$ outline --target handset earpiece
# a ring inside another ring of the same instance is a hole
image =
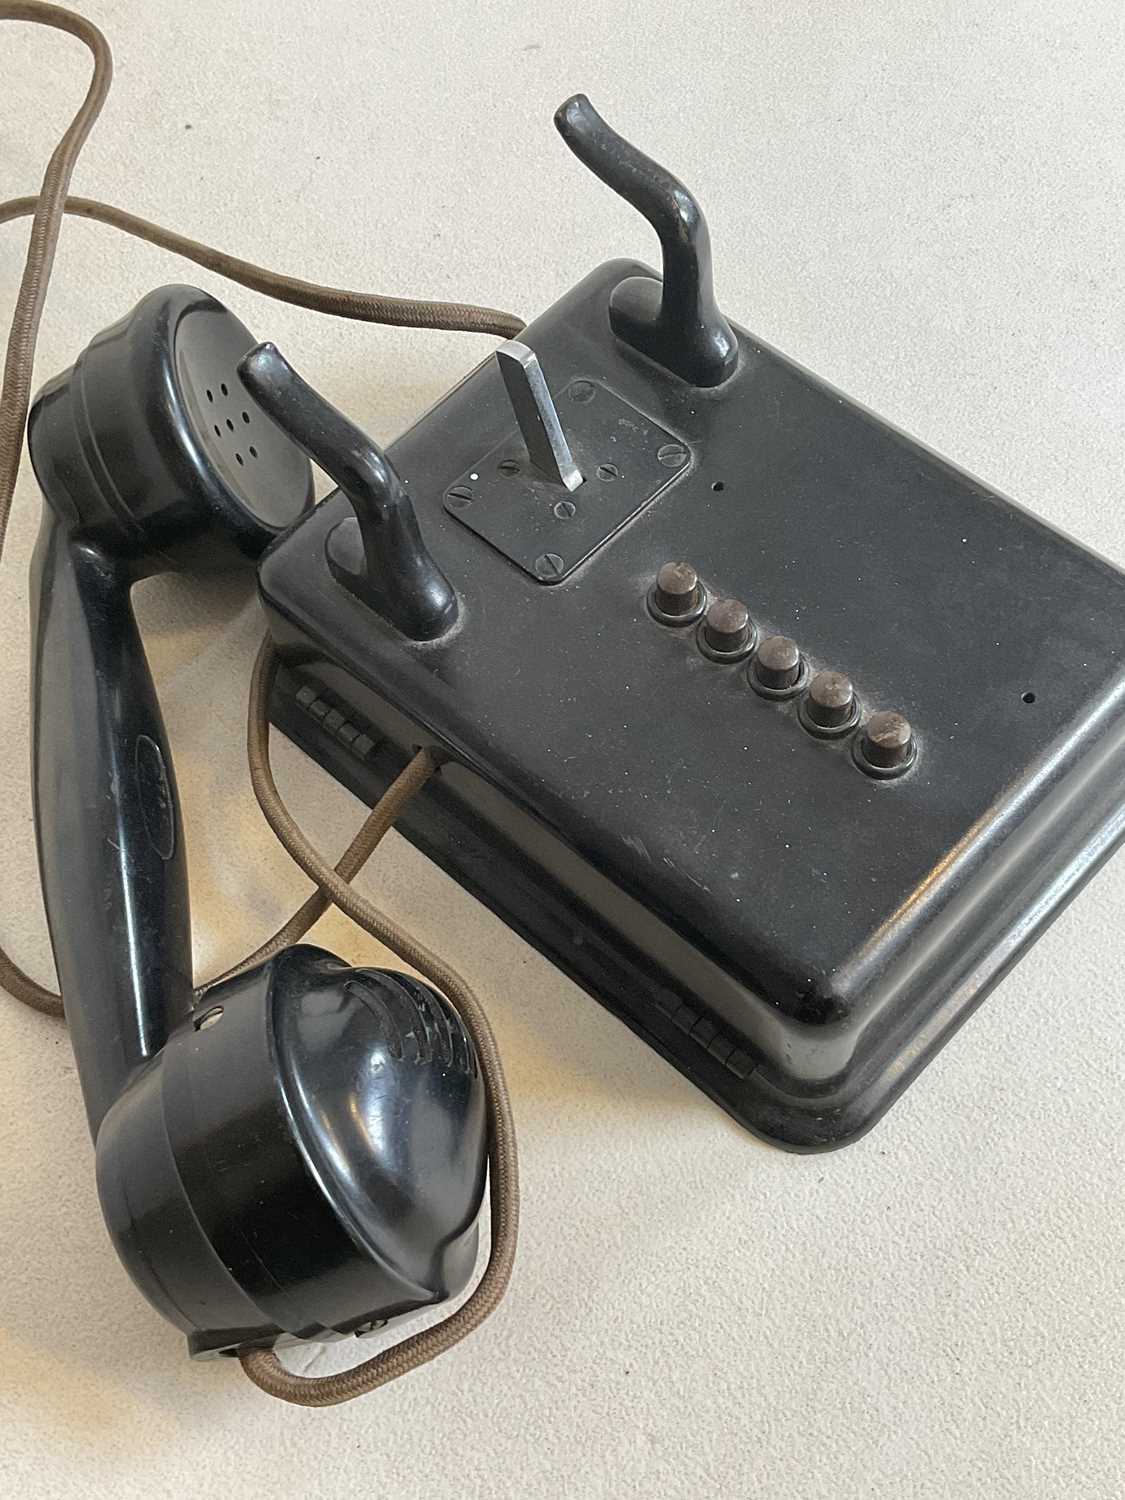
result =
[[[485,1170],[485,1098],[478,1058],[458,1014],[440,994],[408,976],[349,967],[317,948],[299,946],[194,997],[183,828],[164,726],[129,600],[133,582],[158,571],[248,563],[312,504],[311,471],[302,451],[252,404],[235,371],[256,340],[218,301],[189,287],[153,292],[39,394],[29,421],[29,447],[47,504],[32,568],[34,797],[40,867],[56,965],[96,1150],[99,1193],[114,1245],[139,1287],[200,1354],[355,1331],[457,1293],[473,1272]]]
[[[89,537],[137,576],[173,568],[211,570],[254,559],[313,504],[312,472],[304,454],[253,406],[237,374],[238,363],[257,342],[247,328],[212,296],[190,286],[171,286],[149,293],[129,315],[96,336],[71,368],[48,383],[38,395],[29,418],[28,439],[33,465],[50,511]]]

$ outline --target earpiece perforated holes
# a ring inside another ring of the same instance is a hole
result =
[[[236,436],[241,429],[253,429],[253,418],[251,410],[240,405],[228,416],[222,409],[222,397],[231,397],[233,389],[225,382],[219,382],[215,385],[204,388],[207,401],[213,406],[218,404],[221,409],[211,414],[219,420],[213,423],[215,438],[224,439],[229,435]],[[250,444],[244,448],[233,452],[234,463],[243,468],[249,459],[257,459],[261,456],[256,445]],[[232,395],[236,401],[244,392],[236,385]],[[252,434],[247,431],[244,436],[248,437]],[[238,427],[240,417],[242,428]],[[232,449],[227,449],[228,457]]]

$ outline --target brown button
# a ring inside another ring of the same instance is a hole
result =
[[[912,730],[908,720],[902,714],[892,711],[876,713],[866,724],[861,744],[862,754],[871,766],[881,769],[888,770],[903,766],[913,757],[914,745]]]
[[[793,685],[800,675],[801,663],[800,651],[796,643],[789,638],[779,635],[769,637],[761,643],[754,662],[753,671],[758,682],[764,687],[771,690],[783,690]]]
[[[705,615],[702,631],[704,642],[714,651],[722,653],[733,653],[743,650],[749,641],[751,632],[749,612],[744,604],[734,599],[716,599],[710,605]]]
[[[829,670],[816,673],[809,686],[805,706],[808,719],[816,726],[828,729],[837,728],[848,723],[855,711],[855,696],[851,680],[843,673]]]
[[[657,617],[666,623],[689,623],[702,612],[704,596],[696,569],[688,562],[666,562],[659,570],[649,596],[650,607]]]

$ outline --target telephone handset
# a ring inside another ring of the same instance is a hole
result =
[[[389,484],[380,452],[297,377],[214,298],[186,286],[151,293],[37,397],[29,423],[29,449],[46,504],[32,570],[34,795],[39,853],[52,943],[96,1152],[99,1195],[117,1251],[148,1300],[187,1334],[193,1353],[220,1353],[363,1330],[460,1292],[473,1272],[485,1179],[486,1111],[479,1057],[456,1009],[435,989],[401,973],[347,966],[326,951],[299,945],[211,988],[195,1003],[184,842],[171,755],[129,598],[133,583],[160,570],[248,565],[311,506],[313,481],[304,446],[350,487],[372,552],[389,546],[403,587],[387,610],[415,631],[456,609],[448,584],[427,561],[408,498]],[[248,354],[277,421],[262,416],[238,372]]]

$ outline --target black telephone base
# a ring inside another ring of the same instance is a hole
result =
[[[610,330],[610,299],[620,282],[653,274],[635,263],[613,261],[591,275],[525,331],[575,441],[584,482],[569,493],[527,470],[510,451],[515,425],[497,362],[490,358],[388,450],[413,500],[426,544],[458,595],[460,619],[440,640],[409,642],[338,582],[328,565],[329,538],[349,509],[334,493],[263,559],[260,585],[284,668],[273,705],[277,724],[364,800],[373,801],[416,744],[435,745],[447,758],[441,774],[404,816],[405,834],[753,1131],[798,1151],[833,1148],[869,1127],[1125,836],[1125,576],[739,329],[737,372],[711,389],[696,388],[628,347]],[[752,641],[725,657],[708,648],[701,623],[669,624],[651,585],[664,562],[690,561],[710,597],[731,596],[749,606]],[[662,483],[649,463],[615,462],[612,429],[583,425],[601,391],[612,392],[629,432],[658,430]],[[857,719],[826,735],[810,717],[809,678],[826,667],[853,679]],[[890,708],[907,717],[913,732],[881,766],[863,727]],[[762,643],[780,633],[800,644],[795,683],[785,683],[784,649]],[[491,514],[469,520],[479,492]]]

